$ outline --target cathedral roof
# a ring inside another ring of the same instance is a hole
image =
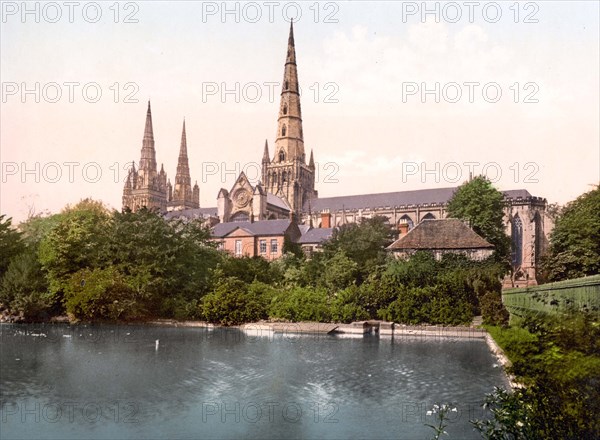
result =
[[[493,249],[494,246],[481,237],[459,219],[439,219],[435,220],[424,220],[406,234],[391,245],[386,249],[393,250],[407,250],[462,249]]]
[[[311,199],[310,203],[310,212],[319,212],[325,210],[335,211],[395,207],[411,205],[440,204],[445,204],[449,202],[458,187],[452,187],[448,188],[440,188],[406,191],[382,193],[344,196]],[[527,190],[514,190],[504,191],[505,198],[516,199],[521,198],[525,199],[532,196]],[[304,207],[305,213],[309,211],[308,200]]]
[[[203,218],[212,216],[214,217],[218,217],[218,211],[216,207],[212,207],[210,208],[199,208],[179,210],[170,211],[165,214],[165,218],[169,219],[174,218],[181,218],[181,217],[190,219]]]
[[[283,209],[290,212],[290,208],[286,201],[279,197],[271,193],[267,193],[267,204]]]

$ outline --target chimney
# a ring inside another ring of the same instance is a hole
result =
[[[399,234],[399,238],[402,237],[408,233],[409,227],[408,223],[400,223],[398,226]]]
[[[331,228],[331,213],[327,212],[322,212],[321,215],[321,228]]]

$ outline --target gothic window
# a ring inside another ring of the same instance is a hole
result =
[[[542,242],[543,232],[542,221],[539,212],[536,212],[534,219],[535,231],[534,244],[535,242],[535,261],[536,267],[539,265],[541,257],[543,243]]]
[[[512,232],[511,236],[512,246],[512,261],[513,267],[517,267],[521,266],[522,262],[523,233],[523,225],[521,220],[518,215],[513,218],[512,223]]]
[[[279,153],[279,162],[284,162],[285,160],[285,154],[283,150],[282,149]]]
[[[230,218],[231,223],[232,222],[245,222],[249,221],[249,217],[248,213],[239,211]]]
[[[287,104],[284,104],[283,109],[283,114],[286,115],[287,115],[288,107],[287,109]]]
[[[285,123],[282,127],[281,134],[282,136],[286,136],[286,127]]]
[[[288,90],[289,83],[287,82],[289,81],[285,81],[284,90]]]
[[[433,214],[429,213],[425,215],[422,220],[434,220],[435,218],[435,216]]]
[[[287,172],[285,171],[283,171],[282,176],[282,183],[285,183],[287,179]]]

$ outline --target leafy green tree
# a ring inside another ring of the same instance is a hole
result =
[[[47,281],[38,260],[37,255],[34,249],[28,248],[24,252],[13,258],[0,284],[0,302],[13,314],[17,315],[21,314],[26,321],[35,321],[47,319],[52,312],[51,308],[53,304],[52,297],[47,291]]]
[[[359,287],[354,285],[340,291],[335,294],[331,304],[332,317],[334,321],[348,323],[354,321],[366,320],[370,318],[369,314],[362,305],[362,287],[365,283]]]
[[[0,215],[0,279],[2,278],[9,266],[12,258],[20,254],[24,250],[24,246],[21,235],[23,235],[12,227],[12,219],[8,218],[4,215]]]
[[[550,236],[550,247],[549,252],[543,263],[549,281],[556,281],[600,273],[600,187],[579,196],[575,201],[568,204],[562,211]]]
[[[508,265],[510,250],[510,240],[505,231],[503,216],[503,211],[505,204],[503,194],[495,188],[485,176],[478,176],[460,186],[454,194],[447,206],[447,216],[468,221],[473,230],[495,246],[495,259]]]
[[[109,258],[108,246],[111,216],[107,209],[101,202],[85,199],[73,207],[67,207],[62,213],[58,223],[49,231],[41,241],[39,249],[39,259],[43,268],[47,271],[50,291],[60,298],[70,276],[81,269],[103,267]]]
[[[392,232],[386,218],[381,216],[377,216],[369,219],[363,219],[358,223],[345,224],[339,228],[334,230],[332,237],[323,244],[325,255],[329,258],[333,257],[336,253],[343,251],[347,257],[356,263],[358,268],[357,283],[360,284],[376,266],[380,265],[385,263],[387,256],[385,249],[392,241]]]
[[[321,278],[322,284],[331,293],[341,290],[349,286],[355,282],[358,271],[358,264],[354,261],[346,256],[345,251],[341,250],[326,260],[324,265],[325,267]]]

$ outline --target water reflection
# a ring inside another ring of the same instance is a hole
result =
[[[505,379],[482,340],[426,340],[418,337],[390,338],[339,338],[331,336],[299,336],[293,335],[249,336],[235,329],[171,328],[134,326],[1,325],[0,330],[0,383],[3,438],[390,438],[428,438],[432,433],[422,424],[433,422],[425,413],[434,402],[457,402],[460,411],[448,429],[453,438],[479,438],[467,420],[481,415],[477,403],[496,385],[505,385]]]

